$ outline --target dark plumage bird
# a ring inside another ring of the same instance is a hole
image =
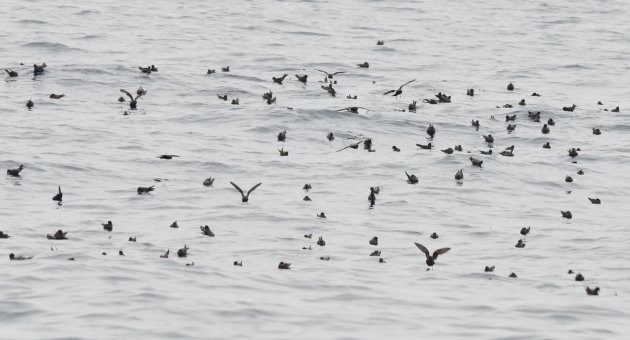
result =
[[[494,137],[490,134],[488,135],[483,135],[484,140],[488,143],[493,143],[494,141]]]
[[[506,122],[511,121],[515,121],[517,116],[516,115],[516,114],[511,115],[513,116],[507,115],[506,116]]]
[[[561,211],[562,217],[569,219],[573,218],[572,217],[572,216],[571,212],[567,210],[568,211]]]
[[[142,71],[141,72],[148,75],[152,73],[152,69],[149,65],[149,67],[143,67],[139,66],[138,69]]]
[[[594,135],[601,135],[601,132],[599,128],[597,128],[593,127],[592,130]]]
[[[435,260],[437,260],[438,256],[446,253],[451,249],[449,248],[441,248],[434,251],[432,255],[430,254],[428,249],[424,246],[423,245],[416,242],[417,243],[414,243],[418,249],[424,253],[426,257],[426,264],[430,267],[431,267],[435,264]]]
[[[426,145],[419,144],[415,144],[422,149],[426,149],[428,150],[432,149],[432,145],[430,142]]]
[[[588,200],[593,204],[601,204],[601,200],[598,198],[590,198],[589,196]]]
[[[341,74],[345,73],[345,71],[341,71],[332,73],[328,73],[328,72],[322,70],[316,69],[316,70],[320,72],[325,73],[328,78],[329,79],[333,79],[334,75]]]
[[[62,202],[63,194],[59,185],[58,189],[58,193],[53,196],[52,199],[53,200],[58,202]]]
[[[239,191],[242,197],[242,202],[244,203],[248,202],[249,198],[249,196],[255,189],[259,187],[262,183],[259,183],[254,186],[245,194],[241,188],[239,186],[232,182],[230,182],[231,185],[238,191]]]
[[[157,157],[160,159],[163,159],[170,160],[174,157],[181,157],[177,155],[164,154]]]
[[[516,129],[516,125],[508,124],[507,129],[508,132],[514,131]]]
[[[547,122],[547,125],[551,126],[555,126],[555,121],[551,118],[549,118]]]
[[[512,83],[509,83],[507,86],[507,90],[512,91],[513,91],[515,87],[514,86]]]
[[[582,282],[580,281],[584,281],[584,276],[580,273],[578,273],[575,277],[575,281]]]
[[[482,160],[478,160],[472,157],[469,158],[473,166],[480,167],[482,166],[483,162]]]
[[[474,89],[467,89],[467,96],[474,96],[475,92],[474,94]]]
[[[484,270],[484,272],[494,272],[495,267],[494,265],[492,266],[486,266]]]
[[[337,152],[339,152],[348,148],[357,149],[358,149],[358,146],[366,140],[363,140],[358,142],[347,146],[336,151]]]
[[[305,84],[307,83],[307,81],[308,75],[300,75],[296,74],[295,76],[298,80],[299,81]]]
[[[430,236],[431,239],[438,239],[439,237],[437,233],[435,232],[433,232]]]
[[[531,94],[531,96],[540,97],[541,95],[535,92]]]
[[[359,66],[361,68],[369,68],[369,63],[367,62],[363,62],[365,63],[357,64],[357,66]]]
[[[522,229],[521,227],[520,234],[524,236],[528,235],[531,229],[532,228],[528,226],[527,228],[523,227]]]
[[[215,178],[210,177],[206,178],[203,182],[203,185],[206,186],[212,186],[214,181],[215,181]]]
[[[305,183],[302,189],[307,191],[308,190],[312,189],[312,186],[311,185],[307,183],[306,185]]]
[[[62,230],[57,230],[53,235],[47,234],[47,239],[52,240],[66,240],[67,238],[66,236],[67,232],[63,232]]]
[[[242,260],[240,261],[234,261],[233,264],[235,266],[241,266],[242,268]]]
[[[110,220],[106,223],[102,223],[103,228],[109,232],[111,232],[113,229],[113,224],[111,220]]]
[[[281,262],[280,262],[278,266],[278,269],[290,269],[291,263]]]
[[[307,194],[305,197],[304,195],[303,201],[312,201],[312,200]]]
[[[145,193],[147,194],[154,190],[154,186],[153,185],[149,187],[138,187],[137,190],[137,194],[141,194]]]
[[[457,180],[462,180],[464,177],[463,173],[463,169],[461,169],[457,171],[454,177]]]
[[[574,148],[572,148],[568,150],[568,155],[573,158],[578,156],[578,149]]]
[[[525,243],[522,239],[519,239],[516,245],[514,246],[517,248],[524,248],[526,244]]]
[[[5,69],[5,71],[8,75],[10,77],[18,77],[18,73],[15,71],[11,69]]]
[[[200,226],[200,229],[202,234],[210,237],[214,237],[215,235],[210,229],[208,225],[204,225],[206,226]]]
[[[615,112],[616,113],[620,112],[620,109],[618,105],[617,107],[611,110],[611,112]]]
[[[137,242],[137,238],[135,237],[129,237],[128,240],[130,242]]]
[[[551,131],[550,130],[547,124],[544,124],[541,130],[541,131],[543,134],[547,134]]]
[[[574,104],[570,107],[563,107],[563,111],[573,112],[576,107],[578,107]]]
[[[230,67],[228,66],[224,67],[221,68],[222,72],[230,72]]]
[[[392,95],[396,97],[402,94],[402,91],[403,87],[410,83],[415,81],[417,79],[412,79],[414,80],[409,81],[406,83],[402,85],[396,90],[390,90],[384,93],[383,95],[387,95],[391,93],[395,93]]]
[[[377,42],[377,46],[381,46],[384,45],[384,41],[382,40],[378,40]]]
[[[137,107],[137,100],[147,92],[139,92],[135,98],[127,91],[123,89],[120,89],[120,92],[124,93],[126,95],[130,98],[130,102],[129,103],[130,109],[135,110]]]
[[[378,237],[374,236],[371,240],[370,238],[369,244],[372,245],[377,246],[378,244]]]
[[[173,228],[179,228],[177,221],[175,221],[168,227]]]
[[[435,127],[431,124],[430,124],[426,131],[427,134],[432,138],[433,138],[436,132],[436,131]]]
[[[327,218],[324,212],[320,212],[320,213],[316,215],[317,217],[325,219]]]
[[[26,104],[26,106],[29,110],[33,108],[34,106],[34,104],[32,100],[30,99],[29,99]]]
[[[411,112],[415,112],[417,108],[417,102],[418,101],[414,100],[408,105],[408,110]]]
[[[595,296],[599,295],[600,288],[598,287],[596,287],[593,289],[587,286],[585,288],[587,295],[591,295]]]
[[[380,250],[376,250],[372,252],[372,254],[371,252],[369,256],[379,256],[381,255],[381,251]]]
[[[456,145],[454,148],[455,151],[461,151],[459,152],[463,151],[463,149],[461,145]]]
[[[240,103],[240,101],[238,97],[234,99],[231,102],[232,105],[239,105]]]
[[[503,156],[512,157],[514,155],[512,150],[504,150],[498,153]]]
[[[329,141],[333,141],[334,139],[334,135],[331,131],[329,134],[328,132],[327,138]]]
[[[448,147],[450,148],[444,149],[441,150],[441,151],[446,154],[452,154],[454,152],[452,148]]]
[[[34,71],[34,75],[36,76],[40,75],[44,73],[46,67],[47,67],[46,63],[42,63],[41,65],[34,64],[33,67]]]
[[[13,176],[14,177],[18,177],[20,176],[20,172],[24,169],[24,166],[23,165],[19,165],[19,167],[15,169],[7,169],[7,175]]]
[[[10,260],[14,261],[15,260],[28,260],[33,258],[32,256],[28,257],[20,256],[15,256],[14,253],[10,253],[9,256]]]
[[[186,244],[184,247],[185,248],[180,248],[177,252],[178,257],[187,257],[187,251],[189,250],[189,246],[188,248]]]
[[[50,94],[49,98],[54,99],[60,99],[66,96],[64,95],[66,94],[59,94],[61,95],[54,94]]]
[[[325,246],[326,244],[326,242],[324,241],[322,236],[320,236],[317,242],[317,245],[321,246]]]
[[[160,255],[160,258],[168,258],[170,253],[170,249],[169,249],[162,255]]]
[[[518,278],[518,276],[513,272],[508,276],[511,278]]]
[[[286,140],[286,136],[287,132],[285,129],[284,131],[280,132],[277,137],[278,141],[280,141],[284,142]]]
[[[209,75],[217,72],[216,71],[215,69],[214,69],[208,69],[206,74]]]
[[[567,175],[565,178],[565,182],[569,183],[573,182],[573,178],[571,176]]]
[[[546,142],[542,147],[546,149],[550,149],[551,147],[549,142]]]
[[[222,95],[224,96],[218,95],[217,96],[218,98],[222,100],[227,101],[228,97],[227,95]]]
[[[395,146],[392,146],[392,150],[395,152],[400,152],[400,150],[397,146],[393,145]]]
[[[523,99],[517,103],[521,106],[525,106],[526,104],[525,99]]]
[[[283,148],[282,148],[278,150],[280,154],[280,156],[288,156],[289,152],[284,150]]]
[[[282,84],[283,80],[289,75],[285,73],[286,74],[282,74],[284,75],[280,77],[272,77],[272,78],[275,83]]]
[[[476,120],[475,122],[474,118],[471,122],[471,125],[477,128],[481,127],[480,126],[480,124],[479,120]]]
[[[10,237],[9,235],[1,231],[0,232],[0,239],[6,239]]]
[[[408,183],[410,184],[414,184],[418,183],[418,179],[415,174],[414,176],[413,174],[411,175],[406,172],[405,173],[408,179]]]
[[[442,103],[450,103],[451,101],[451,96],[447,96],[447,95],[440,92],[434,97],[437,97],[439,102]]]
[[[584,171],[581,169],[579,170],[578,170],[577,174],[580,175],[584,175]]]

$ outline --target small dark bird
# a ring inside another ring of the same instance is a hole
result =
[[[381,46],[384,45],[384,41],[382,40],[378,40],[377,42],[377,46]]]
[[[254,186],[245,194],[244,193],[241,188],[234,183],[232,182],[229,183],[235,188],[235,189],[239,191],[242,197],[242,202],[244,203],[248,202],[249,198],[249,196],[255,189],[259,187],[262,183],[259,183]]]
[[[494,139],[492,135],[490,134],[488,135],[483,135],[484,140],[488,143],[493,143],[494,141]]]
[[[212,186],[214,181],[215,181],[215,178],[210,177],[206,178],[203,182],[203,185],[206,186]]]
[[[433,232],[430,236],[431,239],[438,239],[439,237],[437,233],[435,232]]]
[[[230,67],[228,66],[224,67],[221,68],[222,72],[230,72]]]
[[[6,174],[14,177],[20,177],[20,173],[24,168],[24,166],[23,165],[19,165],[19,167],[15,169],[8,169]]]
[[[0,239],[6,239],[10,237],[9,235],[1,231],[0,232]]]
[[[332,73],[329,73],[325,71],[317,69],[317,71],[321,72],[326,74],[328,79],[333,79],[333,76],[338,74],[342,74],[346,72],[345,71],[341,71]]]
[[[417,243],[414,243],[418,249],[424,253],[426,257],[426,264],[430,267],[431,267],[435,264],[435,260],[437,260],[438,256],[446,253],[451,249],[449,248],[441,248],[437,250],[431,255],[426,247],[416,242]]]
[[[484,272],[494,272],[495,266],[486,266],[484,270]]]
[[[611,112],[615,112],[616,113],[620,112],[620,109],[618,105],[616,108],[611,110]]]
[[[571,219],[572,217],[572,215],[570,211],[561,211],[562,217],[564,218]]]
[[[283,148],[278,150],[280,154],[280,156],[288,156],[289,152],[284,150]]]
[[[5,69],[5,71],[8,75],[10,77],[18,77],[18,73],[15,71],[11,69]]]
[[[432,144],[430,142],[426,145],[419,144],[415,144],[422,149],[426,149],[430,150],[432,148]]]
[[[44,73],[46,67],[47,67],[46,63],[42,63],[41,65],[34,64],[33,66],[34,70],[34,76],[36,76],[40,75]]]
[[[175,155],[164,154],[157,157],[160,159],[163,159],[170,160],[174,157],[181,157],[177,155]]]
[[[379,256],[381,255],[381,251],[380,250],[376,250],[372,252],[372,254],[371,252],[369,256]]]
[[[113,224],[111,220],[110,220],[106,223],[102,223],[103,228],[109,232],[111,232],[113,229]]]
[[[452,154],[454,152],[453,149],[449,147],[449,148],[441,150],[443,153],[448,154]]]
[[[427,134],[432,138],[433,138],[436,132],[436,131],[435,127],[431,124],[430,124],[426,131]]]
[[[61,191],[60,186],[58,188],[58,193],[53,196],[52,199],[53,200],[58,202],[62,202],[63,194]]]
[[[334,139],[334,135],[331,131],[329,134],[328,132],[327,138],[329,141],[333,141]]]
[[[142,73],[143,73],[148,75],[152,73],[151,67],[143,67],[139,66],[138,69],[140,69]]]
[[[312,233],[310,234],[305,234],[304,237],[305,238],[311,239],[312,237]]]
[[[474,96],[474,89],[467,89],[467,93],[465,93],[469,96]]]
[[[584,276],[580,273],[578,273],[575,277],[575,281],[582,282],[580,281],[584,281]]]
[[[270,105],[276,102],[277,98],[275,97],[271,98],[268,98],[267,100],[267,104]]]
[[[508,124],[507,129],[508,132],[514,131],[516,129],[516,125]]]
[[[154,186],[149,186],[151,187],[138,187],[137,190],[137,194],[141,194],[145,193],[148,194],[152,191],[154,190]]]
[[[10,260],[14,261],[15,260],[28,260],[33,258],[32,256],[28,257],[20,256],[15,256],[14,253],[10,253],[9,256]]]
[[[579,175],[584,175],[584,171],[581,169],[576,173]]]
[[[551,147],[549,142],[546,142],[542,147],[546,149],[550,149]]]
[[[120,93],[121,92],[128,96],[130,99],[129,105],[131,110],[135,110],[137,107],[137,100],[147,92],[142,91],[136,91],[139,92],[135,98],[127,91],[123,89],[120,89]],[[138,89],[140,90],[142,88]]]
[[[218,95],[217,96],[218,98],[222,100],[227,101],[228,97],[227,95],[222,95],[224,96]]]
[[[295,76],[298,80],[299,81],[305,84],[307,83],[307,81],[308,75],[300,75],[296,74]]]
[[[454,148],[455,151],[461,151],[459,152],[463,151],[463,149],[461,145],[456,145]]]
[[[481,150],[480,153],[484,155],[492,155],[493,152],[491,148],[490,150],[486,151]]]
[[[206,74],[209,75],[217,72],[216,71],[215,69],[214,69],[208,69]]]
[[[513,272],[508,276],[511,278],[518,278],[516,274]]]
[[[406,177],[407,175],[408,181],[406,181],[410,184],[414,184],[418,183],[418,177],[417,179],[416,175],[410,175],[406,172],[405,171]]]
[[[513,151],[509,150],[503,150],[505,151],[501,151],[499,154],[503,156],[512,157],[513,155]]]
[[[594,135],[601,135],[601,133],[600,129],[596,128],[593,127],[592,130]]]
[[[541,130],[543,134],[548,134],[550,131],[550,129],[549,129],[547,124],[544,124]]]
[[[408,106],[408,110],[411,112],[415,112],[417,108],[417,101],[413,100]]]
[[[593,204],[601,204],[601,200],[598,198],[590,198],[589,196],[588,200]]]
[[[392,146],[392,150],[395,152],[400,152],[400,150],[397,146],[393,145],[395,146]]]
[[[279,269],[290,269],[291,263],[281,262],[280,262],[278,266]]]
[[[283,80],[289,75],[285,73],[282,77],[272,77],[272,78],[275,83],[282,84]]]
[[[167,258],[169,257],[170,249],[169,249],[162,255],[160,255],[160,258]]]
[[[428,103],[433,105],[438,104],[438,101],[434,99],[430,98],[431,99],[423,99],[423,102]]]
[[[241,266],[242,268],[242,260],[240,261],[234,261],[233,264],[235,266]]]
[[[524,248],[526,244],[525,243],[522,239],[519,239],[516,245],[514,246],[517,248]]]
[[[151,71],[154,72],[158,72],[158,68],[153,65],[151,65]]]
[[[568,274],[572,274],[575,272],[573,270],[569,269],[568,272]]]
[[[184,247],[185,248],[180,248],[177,252],[178,257],[187,257],[187,252],[189,248],[186,244]]]
[[[210,229],[208,225],[204,225],[206,226],[200,226],[200,229],[202,234],[210,237],[214,237],[215,235]]]
[[[369,63],[367,62],[365,62],[361,64],[357,64],[357,66],[359,66],[361,68],[369,68]]]
[[[403,87],[410,83],[415,81],[417,79],[412,79],[414,80],[409,81],[406,83],[402,85],[396,90],[391,90],[384,93],[383,95],[387,95],[391,93],[395,93],[392,95],[396,97],[402,94],[402,91]]]
[[[311,185],[307,183],[307,184],[304,185],[302,189],[304,190],[308,190],[312,189],[312,186]]]
[[[480,167],[482,166],[483,162],[482,160],[478,160],[472,157],[469,158],[472,163],[473,166]]]
[[[233,105],[239,105],[240,103],[240,101],[238,97],[237,98],[232,100],[231,103]]]
[[[175,221],[168,227],[173,228],[179,228],[177,221]]]
[[[547,125],[551,126],[555,126],[555,121],[551,118],[549,118],[547,124]]]
[[[521,235],[525,236],[530,233],[531,227],[526,227],[528,228],[523,227],[522,229],[521,227],[520,233]]]
[[[511,83],[509,83],[507,87],[507,90],[512,91],[514,90],[514,85]]]
[[[363,140],[361,141],[360,141],[356,143],[349,145],[343,148],[336,151],[337,152],[343,151],[344,150],[348,148],[357,149],[358,149],[359,144],[363,143],[365,141]]]
[[[369,202],[370,200],[371,206],[375,205],[376,197],[374,193],[372,192],[371,192],[368,197]]]
[[[531,94],[531,96],[540,97],[540,94],[539,94],[535,92]]]
[[[280,132],[277,137],[278,141],[280,141],[284,142],[286,140],[286,136],[287,132],[286,130],[281,132]]]
[[[525,99],[521,99],[518,104],[521,106],[525,106],[526,104]]]
[[[573,158],[578,156],[578,150],[576,148],[572,148],[568,150],[568,155]]]
[[[594,287],[596,288],[592,289],[587,286],[585,288],[587,295],[592,295],[596,296],[599,295],[600,288],[598,287]]]
[[[439,102],[442,103],[450,103],[451,101],[451,96],[447,96],[447,95],[440,92],[434,97],[437,97]]]
[[[137,238],[135,237],[129,237],[128,241],[131,242],[137,242]]]
[[[464,177],[463,173],[463,169],[461,169],[457,171],[454,177],[457,180],[462,180]]]
[[[31,99],[29,99],[26,104],[26,106],[29,110],[33,108],[34,104]]]
[[[50,94],[49,98],[54,99],[60,99],[66,96],[65,95],[65,94],[58,95],[56,94]]]
[[[563,111],[573,112],[576,107],[576,105],[574,104],[570,107],[563,107]]]
[[[122,250],[119,250],[119,256],[125,256],[125,255]]]
[[[325,246],[326,244],[326,242],[322,239],[324,238],[320,236],[317,242],[317,245],[321,246]]]
[[[505,104],[504,106],[503,104],[503,108],[513,108],[513,105],[509,104]]]
[[[124,96],[123,98],[122,96],[118,98],[118,102],[125,102]]]
[[[506,115],[506,122],[511,121],[515,121],[516,119],[516,114],[511,115],[513,116]]]
[[[273,97],[273,95],[272,91],[271,91],[264,93],[262,96],[263,99],[267,100]]]
[[[480,126],[480,124],[479,120],[472,120],[471,123],[471,125],[477,128],[481,127]]]
[[[569,183],[572,182],[573,182],[573,178],[571,176],[567,175],[565,178],[565,182]]]
[[[303,201],[312,201],[312,199],[308,196],[304,196]]]
[[[67,238],[66,236],[67,232],[63,232],[62,230],[57,230],[53,235],[47,234],[47,239],[52,240],[66,240]]]
[[[377,246],[378,244],[378,237],[374,236],[369,242],[370,246],[371,245]]]
[[[317,214],[317,217],[326,219],[327,218],[324,212],[320,212],[322,213]]]

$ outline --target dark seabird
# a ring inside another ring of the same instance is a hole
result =
[[[369,244],[372,245],[377,246],[378,244],[378,237],[374,236],[371,240],[370,238]]]
[[[0,239],[6,239],[10,237],[9,235],[1,231],[0,232]]]
[[[574,104],[570,107],[563,107],[563,111],[573,112],[576,107],[578,107]]]
[[[242,268],[242,260],[240,261],[234,261],[233,264],[235,266],[241,266]]]
[[[305,234],[304,237],[305,238],[311,239],[312,237],[312,233],[310,234]]]
[[[525,106],[526,104],[525,99],[521,99],[518,104],[521,106]]]
[[[523,227],[522,229],[521,227],[520,234],[524,236],[525,236],[530,233],[531,227],[528,226],[527,228]]]
[[[322,70],[316,69],[318,71],[326,74],[329,79],[333,79],[333,76],[339,74],[345,73],[345,71],[341,71],[332,73],[328,73],[328,72]]]
[[[286,140],[286,136],[287,132],[285,129],[284,131],[280,132],[277,137],[278,141],[280,141],[284,142]]]
[[[255,189],[259,187],[262,183],[259,183],[254,186],[246,193],[245,195],[243,191],[239,186],[232,182],[229,183],[235,188],[235,189],[239,191],[242,197],[242,201],[243,203],[248,202],[249,198],[249,196]]]
[[[378,186],[374,187],[370,187],[370,192],[373,194],[378,195],[380,192],[380,187]]]
[[[513,105],[509,104],[505,104],[501,107],[506,108],[513,108]]]
[[[395,93],[392,95],[396,97],[402,94],[402,90],[404,86],[416,80],[417,79],[412,79],[414,80],[409,81],[406,83],[402,85],[396,90],[391,90],[384,93],[384,95],[390,94],[391,93]]]
[[[272,77],[273,82],[280,84],[282,84],[283,80],[289,75],[285,73],[286,74],[282,74],[284,75],[280,77]]]
[[[169,249],[162,255],[160,255],[160,258],[168,258],[170,253],[170,249]]]
[[[575,272],[573,270],[569,269],[568,272],[568,274],[572,274]]]
[[[299,81],[305,84],[307,83],[307,81],[308,75],[300,75],[296,74],[295,76],[298,80]]]
[[[442,94],[440,91],[435,97],[437,97],[439,102],[442,103],[450,103],[451,101],[451,96],[447,96],[446,94]]]
[[[590,198],[589,196],[588,200],[593,204],[601,204],[601,200],[598,198]]]
[[[217,72],[216,71],[215,69],[214,69],[208,69],[206,74],[209,75]]]
[[[601,135],[601,132],[599,128],[594,128],[593,126],[592,131],[594,135]]]
[[[290,269],[291,263],[281,262],[280,262],[278,266],[278,269]]]
[[[549,118],[547,124],[547,125],[551,126],[555,126],[555,123],[553,119]]]
[[[395,146],[392,146],[392,150],[395,152],[400,152],[400,150],[397,146],[393,145]]]
[[[67,238],[66,236],[67,232],[63,232],[62,230],[57,230],[53,235],[47,234],[47,239],[52,240],[66,240]]]
[[[280,154],[280,156],[288,156],[289,152],[284,150],[283,148],[282,148],[278,150]]]
[[[18,73],[15,71],[11,69],[5,69],[5,71],[8,75],[10,77],[18,77]]]
[[[546,149],[550,149],[551,147],[549,142],[546,142],[542,147]]]
[[[512,150],[505,150],[498,153],[500,154],[500,155],[508,157],[512,157],[514,155]]]
[[[228,66],[224,67],[221,68],[222,72],[230,72],[230,67]]]
[[[379,263],[386,263],[386,262],[383,258],[379,258]]]
[[[463,173],[463,169],[459,169],[461,170],[458,170],[454,177],[457,180],[462,180],[464,177]]]
[[[147,194],[154,190],[154,186],[153,185],[149,187],[138,187],[137,190],[137,194],[141,194],[145,193]]]
[[[561,211],[562,217],[564,218],[571,219],[572,217],[572,216],[571,212],[567,210],[565,213],[565,211]]]
[[[275,97],[271,98],[268,98],[267,100],[267,104],[270,105],[276,102],[277,98]]]
[[[369,256],[379,256],[381,255],[381,251],[380,250],[376,250],[372,252],[372,254],[371,252]]]
[[[568,155],[573,158],[578,156],[578,150],[576,148],[572,148],[568,150]]]
[[[138,94],[135,98],[127,91],[123,89],[120,89],[120,92],[124,93],[126,95],[130,98],[130,104],[129,102],[130,108],[130,109],[135,110],[137,106],[137,100],[144,94]]]
[[[516,274],[513,272],[508,276],[511,278],[518,278]]]
[[[494,265],[492,266],[485,266],[484,272],[494,272],[495,267]]]
[[[511,83],[510,82],[507,86],[507,90],[512,91],[514,90],[514,85]]]
[[[492,135],[490,134],[488,135],[483,135],[484,140],[488,143],[493,143],[494,141],[494,139]]]
[[[307,194],[305,197],[304,195],[303,201],[312,201],[312,200]]]
[[[34,104],[30,98],[26,104],[26,106],[30,111],[34,105]]]
[[[615,112],[616,113],[620,112],[620,109],[618,105],[616,108],[611,110],[611,112]]]
[[[160,159],[163,159],[170,160],[174,157],[181,157],[177,155],[164,154],[157,157]]]
[[[544,134],[548,134],[550,131],[550,129],[549,129],[547,124],[544,124],[541,130],[542,133]]]
[[[319,260],[328,261],[330,260],[330,256],[323,256],[319,258],[321,259]]]
[[[478,160],[472,157],[469,158],[472,163],[473,166],[480,167],[482,166],[483,162],[482,160]]]
[[[581,169],[576,173],[579,175],[584,175],[584,171]]]
[[[430,150],[432,148],[432,144],[430,142],[426,145],[419,144],[415,144],[422,149],[426,149]]]
[[[477,128],[477,130],[480,126],[480,124],[479,120],[476,120],[475,122],[474,118],[471,122],[471,125]]]
[[[357,66],[359,66],[361,68],[369,68],[369,63],[367,62],[365,62],[361,64],[357,64]]]
[[[60,186],[58,188],[58,193],[53,196],[52,199],[53,200],[58,202],[62,202],[63,194],[61,191]]]
[[[15,256],[14,253],[10,253],[9,256],[10,260],[28,260],[33,258],[32,256],[28,257],[20,256]]]
[[[531,94],[531,96],[540,97],[540,94],[539,94],[535,92]]]
[[[408,110],[411,112],[415,112],[417,108],[417,103],[414,99],[408,106]]]
[[[454,152],[452,148],[448,147],[450,148],[444,149],[441,150],[441,151],[446,154],[452,154]]]
[[[430,236],[431,239],[438,239],[439,237],[437,233],[435,232],[433,232]]]
[[[569,183],[572,182],[573,182],[573,178],[571,176],[567,175],[565,178],[565,182]]]
[[[426,247],[416,242],[417,243],[414,243],[418,249],[424,253],[426,257],[426,264],[430,267],[431,267],[435,264],[435,260],[437,260],[438,256],[446,253],[451,249],[449,248],[441,248],[433,252],[432,256]]]
[[[325,246],[326,244],[326,242],[324,241],[322,236],[320,236],[317,242],[317,245],[321,246]]]
[[[152,73],[152,71],[151,67],[143,67],[139,66],[138,69],[140,69],[142,73],[146,74],[148,75]]]
[[[333,132],[330,132],[329,134],[328,132],[327,139],[330,141],[334,140],[334,136]]]
[[[511,121],[515,121],[517,116],[516,115],[516,114],[511,115],[513,116],[506,115],[506,122]]]
[[[20,173],[24,168],[24,166],[23,165],[19,165],[19,167],[15,169],[8,169],[6,174],[14,177],[20,177]]]
[[[42,74],[45,70],[46,66],[47,67],[46,63],[42,63],[41,65],[34,64],[33,66],[34,70],[34,75],[36,76]]]
[[[119,256],[125,256],[125,255],[122,250],[119,250]]]
[[[203,185],[206,186],[212,186],[215,179],[216,178],[209,177],[207,178],[203,181]]]
[[[467,96],[474,96],[475,92],[474,94],[474,89],[467,89]]]
[[[232,100],[231,103],[233,105],[239,105],[240,103],[240,101],[238,97],[237,98]]]
[[[508,132],[514,131],[516,129],[516,125],[508,124],[507,129]]]
[[[454,148],[455,151],[461,151],[459,152],[463,151],[463,149],[461,145],[456,145]]]
[[[378,40],[377,42],[377,46],[381,46],[384,45],[384,41],[382,40]]]
[[[131,242],[137,242],[137,238],[135,237],[129,237],[128,241]]]
[[[118,98],[118,102],[125,102],[125,100],[123,96],[122,96]]]
[[[436,132],[436,131],[435,127],[431,124],[430,124],[426,131],[427,134],[432,138],[433,138]]]
[[[113,229],[113,224],[111,220],[110,219],[107,223],[103,223],[101,224],[105,230],[109,231],[110,233]]]
[[[584,281],[584,276],[580,273],[578,273],[575,277],[575,281],[582,282],[580,281]]]
[[[587,295],[592,295],[596,296],[599,295],[600,288],[598,287],[593,288],[595,289],[590,288],[587,286],[585,288]]]
[[[414,184],[418,183],[418,177],[417,179],[416,175],[409,175],[406,171],[405,173],[408,179],[408,183],[410,184]]]
[[[208,225],[204,225],[206,226],[200,226],[200,229],[202,234],[210,237],[214,237],[215,235],[210,229]]]
[[[66,94],[59,94],[61,95],[54,94],[50,94],[49,98],[54,99],[60,99],[66,96],[64,95]]]
[[[173,228],[179,228],[177,221],[175,221],[168,227]]]
[[[187,252],[189,248],[186,244],[184,247],[185,248],[180,248],[177,252],[178,257],[187,257]]]
[[[308,190],[312,189],[312,186],[311,185],[307,183],[306,185],[305,183],[302,189],[304,190]]]
[[[317,217],[325,219],[327,218],[324,212],[320,212],[322,213],[317,214]]]
[[[224,96],[218,95],[217,96],[218,98],[222,100],[227,101],[228,97],[227,95],[222,95]]]
[[[337,152],[339,152],[348,148],[357,149],[358,149],[359,144],[363,143],[365,141],[363,140],[361,141],[360,141],[356,143],[349,145],[343,148],[336,151]]]
[[[525,243],[522,239],[519,239],[516,245],[514,246],[517,248],[524,248],[526,244]]]
[[[434,99],[430,98],[432,99],[423,99],[423,102],[431,104],[438,104],[438,101]]]

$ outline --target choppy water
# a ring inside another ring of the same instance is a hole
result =
[[[629,168],[628,80],[630,41],[627,21],[630,5],[627,1],[473,1],[443,2],[415,1],[123,1],[54,2],[6,0],[0,10],[0,66],[16,69],[21,75],[0,84],[2,170],[25,164],[21,178],[6,177],[0,184],[0,229],[12,237],[0,240],[0,338],[127,338],[404,339],[433,338],[528,339],[625,339],[630,332]],[[134,91],[140,85],[149,92],[130,116],[122,116],[128,105],[118,103],[119,87]],[[429,248],[452,247],[429,272],[414,242],[421,242]],[[333,98],[319,88],[322,75],[314,69],[347,72],[336,77],[338,96]],[[548,136],[540,132],[541,124],[526,119],[528,109],[557,121]],[[262,182],[245,206],[228,181],[247,187]],[[369,136],[376,152],[338,149]],[[420,150],[414,143],[425,143],[428,123],[437,127],[433,150]],[[439,91],[452,95],[451,104],[419,104]],[[415,78],[399,100],[381,93]],[[514,248],[521,227],[532,226],[525,249]],[[481,135],[490,133],[496,138],[492,157],[478,154],[488,148]],[[68,232],[68,241],[50,241],[44,236],[60,228]],[[45,75],[34,78],[29,65],[42,62],[49,64]],[[382,187],[373,210],[367,200],[370,185]],[[517,113],[516,130],[508,135],[504,115]],[[216,93],[241,98],[239,107],[216,99]],[[65,193],[63,207],[50,200],[59,184]],[[369,108],[358,115],[334,111],[352,105]],[[145,77],[136,66],[155,64],[160,71]],[[270,107],[259,97],[270,88],[278,98]],[[438,150],[461,143],[465,152],[446,155]],[[157,185],[152,195],[136,195],[136,186]],[[468,150],[484,162],[482,170],[470,166]],[[302,202],[304,182],[312,184],[311,202]],[[496,154],[508,145],[516,145],[513,159]],[[570,147],[582,148],[575,165],[565,151]],[[417,174],[420,184],[406,185],[404,171]],[[10,252],[35,257],[29,261],[8,261]],[[217,237],[201,236],[198,226],[209,224]],[[191,248],[187,259],[172,256],[186,243]],[[584,286],[601,287],[600,297],[586,296]],[[401,112],[413,99],[419,101],[417,113]],[[581,272],[587,280],[576,283],[566,270]],[[290,73],[283,85],[273,84],[270,77]],[[310,82],[303,86],[292,75],[308,73]],[[452,179],[457,169],[465,169],[463,184]],[[115,231],[108,233],[99,224],[112,219]],[[211,189],[200,185],[209,176],[218,178]],[[292,262],[292,270],[277,270],[279,261]],[[385,264],[367,254],[380,248]],[[170,161],[155,158],[162,153],[182,156]],[[560,209],[573,211],[573,220],[562,219]],[[275,140],[281,130],[288,130],[286,143]],[[66,93],[62,100],[48,99],[49,93]],[[575,103],[579,107],[571,114],[560,109]],[[602,205],[591,205],[587,197],[601,197]],[[470,126],[470,119],[480,119],[479,132]],[[367,244],[372,235],[379,238],[378,248]],[[483,273],[485,265],[496,265],[495,273]],[[288,158],[277,155],[280,147],[290,150]],[[36,105],[31,112],[24,106],[29,97]],[[477,96],[465,97],[466,88],[475,88]],[[591,135],[593,125],[602,129],[602,136]],[[169,259],[158,258],[167,248],[172,251]],[[368,61],[370,69],[359,69],[355,64]],[[510,81],[517,87],[513,93],[505,90]],[[328,143],[326,133],[334,132],[337,138]],[[513,109],[495,108],[507,103],[515,104]],[[323,234],[326,247],[314,243]],[[619,106],[621,113],[603,111]],[[168,228],[175,219],[181,228]],[[314,217],[323,210],[328,219]],[[562,180],[570,173],[575,183]],[[207,77],[208,67],[219,71]],[[523,97],[528,106],[515,105]],[[231,73],[219,72],[229,64]],[[540,148],[548,140],[551,150]]]

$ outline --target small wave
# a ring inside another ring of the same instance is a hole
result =
[[[67,46],[67,45],[61,43],[39,42],[33,42],[22,45],[22,47],[35,48],[40,48],[52,50],[67,51],[75,50],[79,50],[79,49]]]
[[[48,22],[39,20],[23,19],[24,20],[19,20],[18,23],[25,24],[48,24]]]

